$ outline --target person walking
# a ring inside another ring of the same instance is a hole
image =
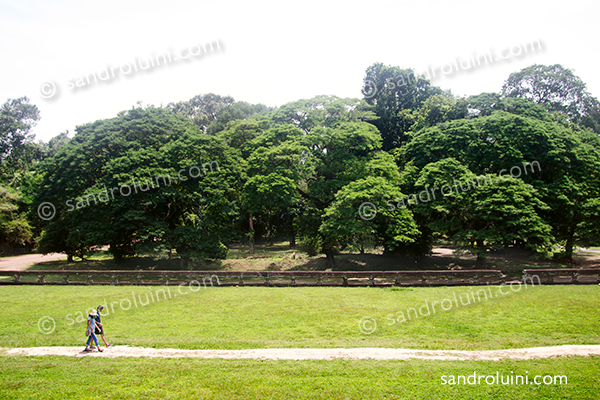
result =
[[[108,344],[105,338],[104,334],[103,325],[101,322],[101,316],[100,314],[104,307],[100,304],[97,309],[97,314],[95,318],[96,324],[95,333],[96,335],[100,334],[102,339],[104,342],[106,347],[108,347],[112,346],[112,344]],[[94,349],[93,345],[91,348]]]
[[[92,340],[94,341],[97,348],[99,352],[104,352],[99,346],[97,338],[95,333],[96,323],[95,317],[97,316],[97,310],[92,310],[88,317],[87,324],[87,328],[86,335],[89,334],[88,341],[87,339],[86,346],[83,352],[88,352],[92,350],[89,346]]]

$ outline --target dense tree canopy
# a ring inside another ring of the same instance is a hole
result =
[[[488,116],[469,120],[460,120],[419,131],[403,149],[404,160],[420,169],[425,169],[430,165],[451,156],[477,175],[495,177],[502,173],[515,177],[537,189],[540,201],[552,207],[538,206],[539,214],[551,227],[556,240],[565,241],[567,257],[571,257],[574,243],[584,227],[583,208],[587,209],[586,216],[595,220],[600,216],[600,210],[595,205],[600,194],[599,178],[600,174],[600,141],[597,134],[575,132],[559,124],[516,115],[497,110]]]
[[[34,208],[45,202],[51,202],[56,208],[57,216],[46,227],[39,246],[44,251],[64,251],[73,256],[83,255],[92,246],[109,245],[112,253],[118,258],[135,254],[138,248],[154,251],[174,249],[183,259],[194,258],[223,257],[227,253],[224,244],[228,231],[238,214],[236,200],[243,183],[243,162],[236,157],[220,139],[202,134],[193,124],[165,109],[145,109],[135,108],[114,119],[101,121],[78,127],[76,135],[59,154],[44,165],[45,178],[33,204]]]
[[[38,121],[40,117],[38,108],[34,105],[30,104],[27,97],[20,98],[6,101],[0,108],[0,179],[10,181],[14,176],[23,172],[36,156],[36,147],[33,143],[34,136],[31,131]]]
[[[569,69],[557,64],[552,66],[534,65],[517,72],[511,74],[502,88],[502,94],[509,97],[519,97],[543,105],[549,112],[558,112],[566,114],[571,121],[600,133],[600,102],[587,91],[585,83]]]
[[[27,218],[26,213],[36,182],[36,178],[30,171],[30,167],[44,155],[43,146],[33,142],[35,136],[30,132],[39,120],[39,111],[37,107],[29,102],[28,98],[24,97],[16,99],[9,99],[0,108],[0,245],[2,253],[16,249],[31,246],[34,242],[34,230]]]
[[[372,106],[373,110],[377,117],[371,121],[379,130],[383,139],[382,148],[386,151],[399,146],[406,141],[406,134],[415,122],[410,113],[419,109],[430,96],[443,94],[443,91],[439,88],[431,86],[429,81],[423,76],[416,75],[412,69],[402,69],[398,67],[386,66],[380,62],[368,67],[363,83],[363,93],[365,101]]]
[[[311,254],[325,253],[329,268],[335,268],[335,252],[344,249],[364,252],[377,247],[387,253],[426,254],[441,237],[476,255],[482,267],[489,251],[508,246],[524,248],[544,258],[564,248],[563,257],[570,260],[576,243],[600,243],[600,143],[597,100],[586,91],[584,82],[563,66],[533,66],[511,75],[500,93],[483,93],[465,98],[454,97],[410,70],[376,63],[367,69],[363,82],[363,100],[324,95],[299,100],[274,108],[234,100],[231,96],[205,94],[163,107],[135,107],[114,117],[79,126],[71,138],[66,131],[46,143],[34,144],[31,129],[39,118],[38,109],[25,98],[7,101],[0,110],[2,145],[0,149],[0,245],[4,248],[34,245],[42,252],[58,251],[82,259],[93,248],[107,245],[116,259],[140,254],[178,258],[184,267],[188,261],[225,258],[232,241],[243,241],[251,252],[257,237],[287,239],[292,247],[298,242]]]

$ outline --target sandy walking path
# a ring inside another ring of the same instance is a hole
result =
[[[66,255],[61,253],[51,253],[46,255],[38,254],[32,254],[10,257],[0,258],[0,270],[23,270],[32,265],[37,263],[56,260],[66,259]]]
[[[104,349],[102,353],[96,351],[88,353],[82,351],[84,347],[42,347],[20,348],[0,348],[0,355],[46,356],[51,355],[79,357],[96,357],[115,358],[120,357],[179,358],[237,359],[290,360],[322,360],[347,359],[402,360],[412,359],[435,360],[494,360],[507,359],[524,360],[528,359],[573,356],[600,356],[600,345],[564,345],[560,346],[517,349],[470,351],[450,350],[419,350],[388,348],[353,348],[321,349],[299,348],[234,350],[201,350],[159,349],[124,346],[116,346]]]
[[[587,252],[600,253],[600,250],[596,250],[584,248],[575,248],[575,250],[580,251]]]

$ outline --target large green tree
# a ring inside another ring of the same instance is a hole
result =
[[[431,86],[429,80],[414,73],[413,69],[402,69],[398,67],[388,66],[381,63],[376,63],[367,68],[363,83],[363,90],[364,100],[370,105],[377,118],[371,120],[381,133],[383,150],[390,150],[399,146],[406,141],[406,134],[415,122],[415,118],[410,113],[422,107],[429,97],[443,93],[440,88]]]
[[[32,193],[37,187],[37,177],[34,171],[35,165],[43,156],[43,146],[33,141],[35,137],[32,130],[40,119],[38,108],[30,102],[27,96],[15,99],[9,99],[0,108],[0,244],[3,252],[9,252],[16,248],[32,248],[35,242],[35,231],[27,217],[28,206],[31,201]]]
[[[44,230],[39,247],[43,252],[57,251],[66,252],[70,257],[83,256],[90,247],[108,245],[113,255],[118,258],[135,254],[140,249],[147,251],[176,251],[184,263],[188,259],[223,258],[227,252],[224,243],[230,238],[231,229],[239,215],[238,202],[243,181],[244,162],[236,157],[220,139],[205,135],[187,119],[162,108],[134,108],[112,119],[98,121],[78,127],[75,135],[63,149],[43,165],[44,179],[33,203],[33,210],[44,211],[43,204],[51,203],[57,213],[52,219],[46,214],[33,215]]]
[[[512,73],[502,87],[502,94],[509,97],[520,97],[542,105],[550,112],[560,112],[566,114],[571,121],[600,133],[600,102],[587,91],[585,83],[569,69],[557,64],[548,66],[535,64],[518,72]]]
[[[585,131],[576,132],[560,124],[517,115],[501,111],[494,111],[491,115],[469,120],[459,120],[418,131],[403,149],[403,160],[419,170],[430,164],[452,156],[476,175],[512,175],[533,186],[539,194],[539,199],[551,208],[539,207],[539,214],[552,228],[552,234],[566,249],[566,258],[571,260],[573,247],[578,239],[593,239],[594,232],[584,220],[595,221],[600,215],[596,200],[600,198],[600,140],[596,134]]]
[[[371,175],[352,182],[346,185],[336,193],[335,199],[326,210],[323,218],[323,222],[319,229],[327,243],[344,247],[349,246],[357,248],[364,252],[365,244],[372,244],[376,246],[383,246],[385,252],[396,250],[402,246],[414,242],[420,233],[414,220],[412,211],[406,208],[389,207],[388,202],[390,198],[399,198],[403,196],[398,187],[383,176]]]
[[[39,111],[37,107],[29,102],[27,97],[7,100],[0,108],[0,180],[10,184],[17,177],[24,172],[28,170],[34,160],[40,157],[38,146],[33,143],[34,136],[31,130],[36,125],[39,120]]]
[[[167,108],[171,110],[176,114],[184,116],[188,118],[205,133],[209,125],[217,119],[218,113],[221,108],[234,104],[235,100],[230,96],[222,96],[211,93],[207,94],[194,96],[192,99],[175,103],[168,103]]]
[[[322,215],[335,199],[338,191],[351,182],[366,177],[368,161],[374,156],[381,146],[381,138],[376,128],[366,122],[346,122],[338,124],[335,128],[318,127],[302,138],[302,142],[309,150],[306,156],[313,168],[310,174],[303,179],[298,189],[302,197],[308,201],[310,210],[317,210],[308,215],[304,215],[306,227],[320,227],[322,223]],[[326,254],[330,268],[334,265],[333,250],[338,238],[327,234],[331,231],[306,231],[306,236],[313,237],[319,233],[322,241],[322,250]]]
[[[381,214],[374,222],[366,222],[359,218],[357,199],[346,196],[358,185],[366,199],[374,189],[380,198],[387,189],[392,190],[398,179],[397,167],[390,156],[381,154],[381,137],[375,126],[363,121],[373,118],[373,114],[366,110],[366,104],[360,99],[343,99],[333,96],[319,96],[314,98],[287,104],[269,114],[271,126],[261,132],[253,131],[238,147],[250,153],[248,174],[250,179],[246,187],[248,199],[255,199],[253,211],[266,215],[275,213],[282,215],[284,209],[294,210],[291,216],[293,220],[293,233],[299,235],[304,243],[326,254],[329,266],[334,267],[334,248],[358,244],[357,240],[364,241],[369,231],[370,241],[380,243],[390,250],[414,237],[410,213]],[[342,215],[351,215],[356,223],[344,231],[334,229]],[[288,226],[288,217],[278,219],[283,226]],[[293,181],[296,195],[288,193]],[[369,183],[377,182],[378,187],[369,189]],[[361,230],[361,226],[367,230],[351,233],[354,228]],[[382,179],[387,179],[388,183],[384,185]],[[258,199],[259,194],[265,199]],[[368,177],[377,178],[373,181]]]
[[[542,202],[538,193],[531,185],[509,175],[501,178],[485,175],[478,176],[454,158],[447,158],[428,164],[421,170],[413,187],[413,193],[419,193],[411,199],[416,212],[424,221],[429,230],[446,236],[467,250],[477,255],[477,267],[484,267],[488,250],[497,249],[510,244],[515,244],[539,253],[548,254],[553,239],[550,233],[550,226],[543,221],[538,212],[549,209],[547,205]]]
[[[263,114],[271,109],[261,104],[252,104],[245,102],[237,102],[230,96],[222,96],[210,93],[208,94],[198,95],[187,101],[183,101],[175,103],[170,103],[166,106],[175,113],[187,117],[204,132],[212,135],[224,130],[229,122],[237,120],[243,120],[257,114]]]
[[[253,149],[248,161],[248,168],[247,173],[249,178],[245,188],[244,207],[250,218],[258,217],[258,222],[265,227],[271,239],[277,234],[284,234],[289,238],[291,247],[295,246],[296,236],[296,230],[294,223],[302,204],[302,200],[297,189],[302,178],[307,175],[307,170],[310,166],[303,157],[309,150],[298,141],[303,135],[301,130],[290,124],[274,125],[274,126],[249,142],[247,147]]]

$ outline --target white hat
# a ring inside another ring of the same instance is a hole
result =
[[[88,314],[92,316],[97,316],[97,312],[96,310],[93,310]]]

